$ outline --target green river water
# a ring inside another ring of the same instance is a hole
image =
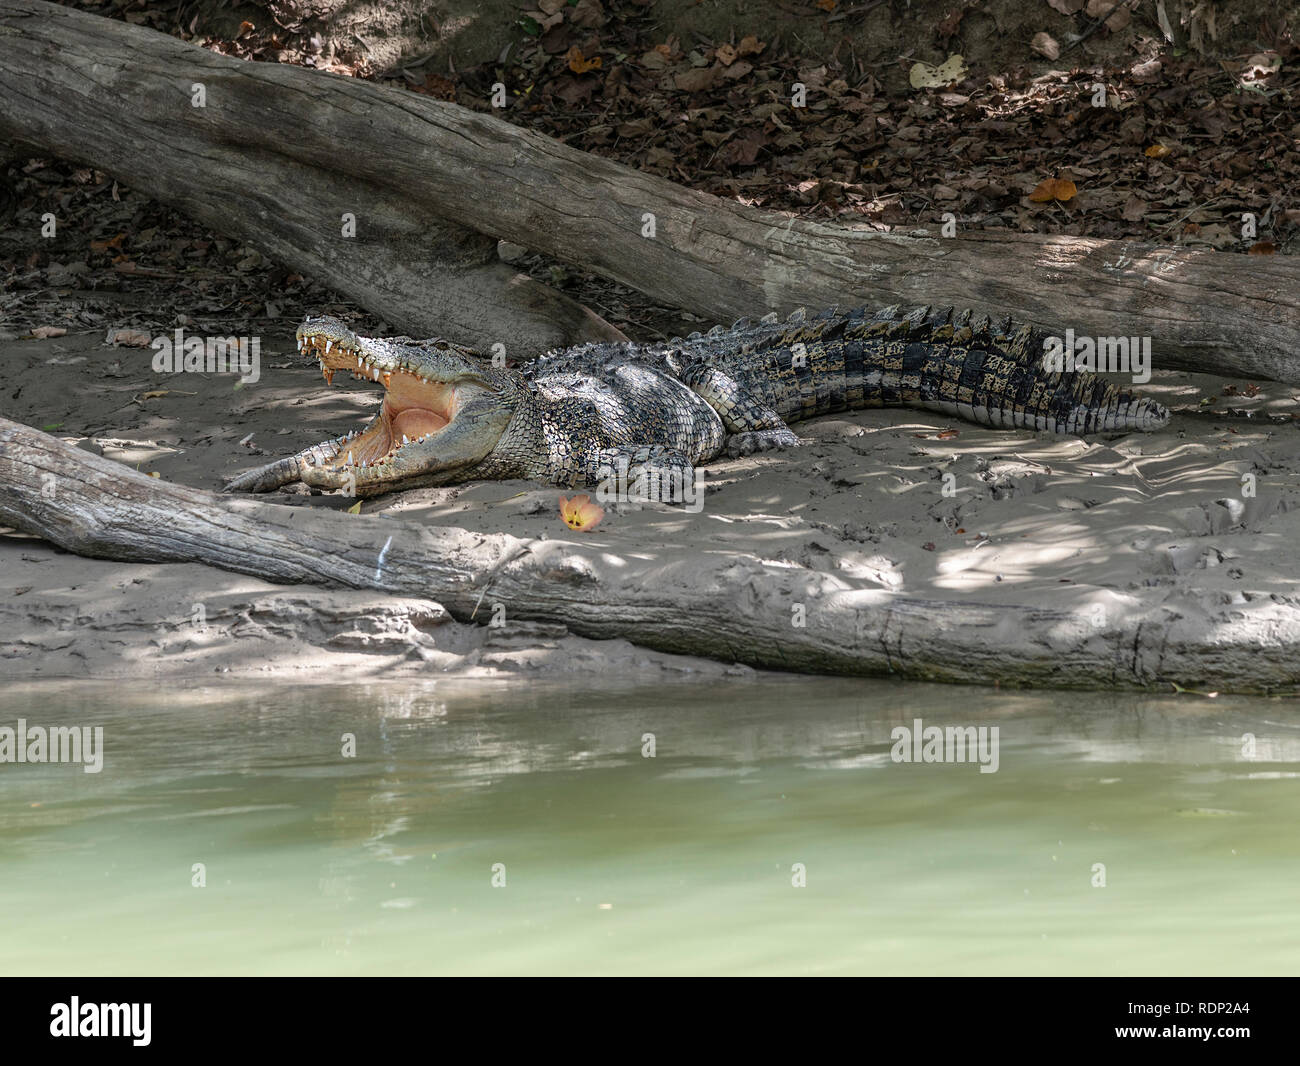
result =
[[[0,762],[0,972],[8,974],[1297,974],[1300,963],[1300,703],[1263,699],[998,691],[845,679],[779,679],[591,688],[532,682],[341,685],[9,685],[0,695],[0,726],[103,726],[104,768]],[[982,774],[975,763],[895,762],[891,730],[922,724],[998,727],[998,771]],[[344,734],[355,736],[355,757],[343,756]]]

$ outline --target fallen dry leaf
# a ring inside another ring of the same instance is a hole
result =
[[[1259,81],[1270,77],[1282,67],[1282,58],[1277,52],[1265,52],[1253,55],[1248,59],[1242,71],[1242,81]]]
[[[1038,32],[1031,41],[1031,48],[1036,52],[1052,61],[1058,59],[1060,55],[1060,45],[1052,36],[1045,32]]]
[[[592,70],[602,69],[602,60],[600,56],[595,56],[590,59],[585,58],[580,48],[573,46],[568,51],[565,58],[569,69],[576,74],[582,74]]]
[[[1122,215],[1125,220],[1134,222],[1139,221],[1144,217],[1148,209],[1148,204],[1140,197],[1135,194],[1130,194],[1122,210]]]
[[[693,92],[706,90],[712,88],[717,82],[724,68],[718,67],[702,67],[690,69],[674,76],[674,82],[677,88],[684,91]]]
[[[584,493],[568,499],[560,496],[559,507],[561,518],[570,528],[579,531],[587,531],[593,528],[601,521],[605,512],[601,507],[590,502],[590,497]]]
[[[606,15],[599,0],[577,0],[569,15],[569,20],[572,25],[587,29],[595,29],[605,21]]]
[[[957,34],[962,20],[966,12],[965,8],[958,7],[950,11],[936,26],[936,34],[941,40],[946,41]]]
[[[66,335],[67,329],[62,327],[46,326],[41,326],[31,329],[31,337],[38,339],[45,339],[55,337],[60,337]]]
[[[109,342],[115,346],[142,347],[149,347],[153,338],[149,333],[133,330],[117,330],[113,334]]]
[[[1162,61],[1156,57],[1145,61],[1140,61],[1130,68],[1130,75],[1135,81],[1144,82],[1155,80],[1160,74],[1163,68]]]
[[[1117,0],[1087,0],[1085,14],[1090,18],[1096,19],[1106,15],[1105,26],[1113,33],[1120,31],[1128,25],[1131,20],[1131,13],[1125,5]]]
[[[1055,178],[1049,178],[1040,183],[1029,195],[1030,201],[1038,203],[1044,203],[1054,201],[1068,201],[1076,196],[1077,190],[1075,183],[1067,179]]]
[[[925,62],[917,62],[912,66],[909,76],[910,84],[915,88],[926,88],[943,87],[958,81],[965,77],[968,71],[963,58],[960,54],[953,54],[941,65],[937,67]]]

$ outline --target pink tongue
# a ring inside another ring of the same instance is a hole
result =
[[[447,420],[431,411],[419,409],[410,409],[400,413],[393,418],[392,429],[395,442],[401,441],[403,434],[413,440],[430,433],[436,432],[447,424]]]

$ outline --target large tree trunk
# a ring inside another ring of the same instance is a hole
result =
[[[853,231],[786,218],[697,193],[453,105],[363,82],[282,66],[234,61],[145,30],[33,0],[0,0],[0,135],[90,162],[325,279],[397,322],[410,319],[416,294],[425,293],[439,333],[475,343],[505,338],[491,318],[498,310],[456,288],[456,272],[429,252],[437,218],[548,253],[714,319],[835,303],[942,303],[1015,314],[1039,325],[1094,336],[1151,336],[1157,366],[1300,383],[1300,265],[1293,259],[1156,248],[1123,242],[982,232],[953,239]],[[358,215],[358,240],[339,238],[340,214]],[[189,106],[194,82],[206,86],[207,107]]]
[[[429,211],[399,183],[374,182],[348,173],[338,164],[353,151],[371,151],[383,160],[404,150],[400,143],[380,141],[365,147],[323,139],[319,154],[285,150],[285,142],[313,140],[310,95],[335,80],[295,67],[288,82],[267,83],[263,76],[282,68],[230,59],[162,34],[43,2],[19,2],[0,6],[0,142],[0,155],[21,151],[78,160],[99,168],[336,289],[404,331],[420,336],[439,335],[484,348],[503,342],[511,354],[529,355],[583,341],[622,339],[621,333],[573,300],[498,261],[496,239]],[[271,129],[254,129],[264,119],[250,103],[265,92],[283,109]],[[192,97],[201,84],[206,106],[192,107]],[[355,237],[343,233],[348,214],[355,216]]]
[[[1240,691],[1294,687],[1300,642],[1300,611],[1268,602],[1233,609],[1232,626],[1211,626],[1156,605],[1098,628],[1089,616],[1057,609],[905,597],[850,578],[771,564],[746,553],[715,551],[704,557],[666,547],[623,555],[610,566],[608,545],[516,538],[232,498],[161,482],[0,417],[0,521],[84,555],[139,562],[198,562],[275,581],[366,588],[438,600],[460,621],[486,621],[502,603],[508,618],[561,623],[577,634],[597,638],[620,637],[655,648],[775,669],[842,674],[885,674],[914,679],[1095,688],[1171,682]],[[805,626],[792,625],[794,605],[803,604]]]

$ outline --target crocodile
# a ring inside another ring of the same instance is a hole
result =
[[[264,492],[298,481],[318,489],[342,489],[358,497],[473,480],[523,478],[568,487],[600,485],[613,471],[666,486],[689,484],[699,463],[800,444],[788,424],[844,410],[901,405],[937,411],[989,426],[1069,434],[1147,432],[1165,426],[1170,414],[1161,404],[1129,393],[1084,370],[1051,371],[1044,366],[1046,331],[951,308],[886,308],[769,316],[657,343],[597,343],[556,351],[515,367],[448,341],[362,338],[334,317],[307,318],[296,332],[299,351],[313,354],[328,385],[339,370],[383,386],[384,400],[369,426],[236,476],[225,491]]]

